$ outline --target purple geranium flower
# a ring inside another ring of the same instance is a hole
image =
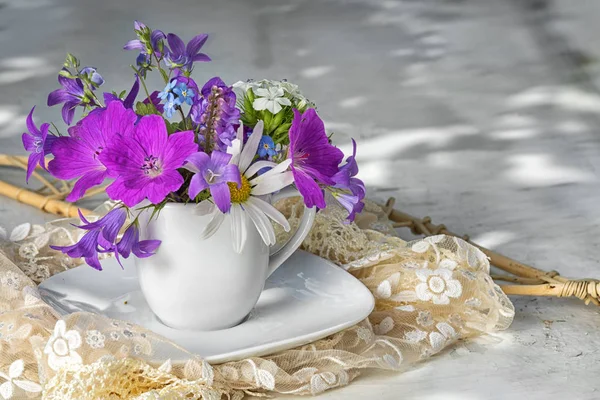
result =
[[[83,119],[75,126],[70,128],[68,137],[59,137],[54,140],[52,151],[55,157],[49,164],[49,171],[56,177],[60,179],[69,179],[80,178],[75,184],[72,191],[67,198],[68,201],[75,201],[82,197],[86,190],[101,183],[109,176],[109,172],[99,158],[109,143],[117,133],[127,136],[133,132],[137,116],[133,111],[125,108],[121,102],[115,101],[109,103],[106,109],[96,109]]]
[[[198,152],[191,155],[185,161],[184,168],[195,173],[190,182],[188,190],[189,197],[193,199],[203,190],[208,188],[215,203],[221,212],[225,213],[228,212],[231,206],[231,197],[228,182],[235,182],[241,188],[241,180],[239,168],[234,164],[229,164],[232,155],[218,151],[213,151],[210,156],[203,152]]]
[[[96,222],[90,223],[79,210],[79,214],[80,218],[85,224],[77,227],[88,231],[77,244],[69,246],[50,246],[51,248],[61,251],[73,258],[78,258],[83,257],[88,265],[98,270],[102,270],[98,257],[98,252],[109,252],[114,248],[118,233],[123,226],[125,222],[127,214],[124,208],[115,208],[108,213]]]
[[[217,149],[225,151],[235,138],[236,134],[236,128],[239,124],[240,112],[236,107],[236,96],[232,88],[227,86],[219,77],[215,77],[206,82],[201,91],[202,97],[191,109],[190,114],[193,122],[201,126],[199,130],[201,139],[204,143],[204,151],[210,151]]]
[[[26,123],[29,133],[22,133],[22,140],[24,148],[30,153],[28,160],[26,179],[27,182],[38,164],[39,166],[46,170],[45,159],[45,155],[50,154],[51,145],[56,138],[53,134],[48,135],[49,125],[48,123],[43,123],[39,129],[38,129],[33,120],[33,114],[35,107],[33,107],[30,112],[27,118]]]
[[[206,34],[200,34],[191,39],[186,46],[182,40],[176,34],[169,33],[167,36],[167,40],[169,45],[169,49],[164,60],[171,69],[180,69],[189,72],[192,70],[194,62],[207,62],[212,60],[205,54],[199,52],[209,36]]]
[[[335,184],[332,190],[333,197],[349,212],[348,220],[352,221],[357,213],[360,213],[364,207],[363,200],[366,194],[366,189],[364,183],[359,179],[354,177],[358,174],[358,166],[356,162],[356,143],[352,138],[353,148],[353,155],[347,158],[346,162],[332,178]]]
[[[113,101],[119,101],[123,103],[124,107],[128,109],[132,109],[136,98],[139,92],[140,84],[138,75],[136,73],[135,77],[135,81],[131,89],[125,99],[121,99],[115,95],[111,93],[104,93],[104,100],[106,105]]]
[[[123,201],[127,206],[133,207],[147,197],[152,203],[157,204],[164,200],[168,194],[179,189],[183,183],[183,178],[177,169],[181,167],[188,156],[198,150],[198,146],[194,141],[194,135],[193,131],[178,132],[168,136],[164,119],[157,115],[150,115],[141,118],[132,133],[117,135],[100,155],[100,159],[112,174],[119,177],[106,190],[111,199]]]
[[[53,106],[57,104],[64,103],[62,110],[62,115],[64,122],[68,125],[70,125],[72,121],[76,107],[81,104],[85,96],[84,87],[82,81],[78,78],[74,79],[70,79],[63,76],[59,75],[58,80],[62,87],[63,88],[55,90],[48,95],[47,106]]]
[[[290,142],[288,154],[292,161],[291,167],[296,185],[303,198],[307,207],[314,207],[325,208],[326,205],[323,192],[318,182],[328,185],[334,185],[335,183],[332,178],[338,171],[338,166],[343,158],[343,152],[329,143],[322,120],[317,115],[315,109],[309,109],[302,114],[294,108],[294,117],[289,133]]]

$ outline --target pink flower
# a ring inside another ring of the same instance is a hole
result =
[[[87,189],[100,184],[109,176],[106,166],[101,162],[99,157],[113,138],[118,133],[125,136],[132,134],[137,116],[133,111],[125,108],[121,102],[111,102],[106,109],[96,109],[83,119],[75,126],[69,129],[69,136],[55,138],[51,149],[55,158],[49,162],[48,168],[51,174],[58,178],[67,180],[79,178],[75,184],[72,191],[66,199],[72,202],[81,198]]]
[[[314,207],[325,208],[326,204],[323,191],[318,183],[334,186],[335,182],[332,178],[338,171],[338,167],[344,156],[342,151],[330,144],[326,134],[323,122],[318,116],[314,109],[309,109],[302,114],[298,110],[294,110],[294,118],[289,133],[290,143],[289,150],[289,156],[292,160],[291,168],[296,186],[303,197],[307,207]]]
[[[162,116],[154,115],[142,117],[132,133],[117,135],[100,156],[102,162],[117,179],[107,188],[107,193],[111,199],[123,201],[128,207],[133,207],[146,198],[154,204],[158,204],[165,199],[168,194],[179,189],[184,181],[183,176],[176,170],[181,167],[188,156],[198,151],[198,146],[194,141],[194,131],[178,132],[169,136]]]

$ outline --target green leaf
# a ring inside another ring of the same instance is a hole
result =
[[[137,102],[136,105],[136,114],[141,115],[139,116],[154,115],[160,115],[160,114],[156,109],[153,104],[145,104],[142,102]]]
[[[75,79],[75,77],[69,72],[71,71],[65,70],[61,70],[60,72],[59,70],[59,75],[69,79]]]
[[[63,65],[67,68],[78,68],[80,64],[79,65],[79,60],[73,55],[71,53],[67,53],[67,55],[65,61]]]
[[[176,122],[171,122],[165,119],[165,123],[167,128],[167,131],[169,135],[179,131],[181,130],[180,127],[180,123]]]
[[[121,91],[117,97],[119,98],[123,98],[127,92],[128,91],[124,90],[122,91]]]

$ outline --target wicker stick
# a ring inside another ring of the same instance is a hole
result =
[[[595,279],[572,280],[562,277],[555,271],[544,271],[517,261],[487,249],[471,241],[467,235],[459,235],[450,231],[442,224],[438,225],[433,224],[430,217],[418,218],[411,215],[394,209],[395,199],[390,197],[384,208],[395,227],[409,227],[413,233],[427,236],[441,234],[449,235],[461,238],[477,247],[489,257],[492,265],[516,276],[495,276],[495,280],[508,281],[518,285],[500,285],[505,294],[518,295],[566,297],[576,297],[582,300],[587,304],[592,303],[600,306],[600,281]]]
[[[27,166],[28,158],[23,156],[19,156],[0,154],[0,166],[12,166],[21,168],[27,171]],[[40,169],[39,164],[33,172],[32,175],[41,182],[51,191],[56,195],[62,195],[62,193],[50,182],[44,177],[39,173],[35,170]]]
[[[0,194],[25,204],[33,206],[43,211],[65,217],[78,217],[78,207],[73,204],[50,198],[20,187],[15,186],[0,180]],[[92,214],[90,210],[79,208],[84,215]]]

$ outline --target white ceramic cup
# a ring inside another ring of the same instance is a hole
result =
[[[160,239],[162,242],[155,255],[142,259],[135,258],[141,289],[152,311],[165,324],[173,328],[191,330],[217,330],[232,327],[243,321],[258,301],[266,280],[300,245],[310,230],[316,214],[315,208],[305,209],[299,228],[284,246],[270,250],[245,212],[244,219],[247,230],[247,239],[240,254],[234,252],[231,240],[230,214],[226,216],[218,231],[208,239],[201,239],[200,234],[210,220],[210,215],[205,216],[195,215],[192,204],[168,203],[155,218],[148,222],[150,212],[146,211],[140,218],[140,239]],[[272,203],[287,197],[300,196],[296,189],[288,188],[272,196]]]

